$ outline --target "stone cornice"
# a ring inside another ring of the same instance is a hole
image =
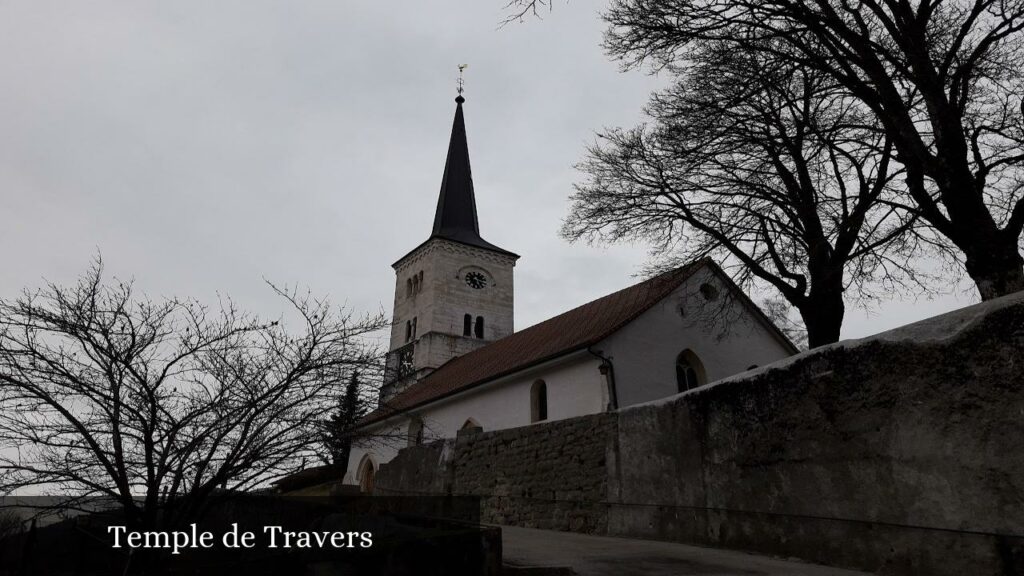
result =
[[[442,238],[430,238],[391,266],[397,273],[426,256],[436,251],[441,251],[469,256],[493,263],[514,266],[519,257],[517,256],[499,253]]]

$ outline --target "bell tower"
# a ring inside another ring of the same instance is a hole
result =
[[[503,337],[513,333],[513,269],[519,256],[485,241],[480,234],[470,165],[463,109],[464,100],[460,88],[445,166],[432,231],[428,239],[393,264],[396,279],[391,338],[381,399],[386,400],[450,360]]]

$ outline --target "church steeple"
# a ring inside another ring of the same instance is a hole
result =
[[[466,100],[461,95],[456,98],[457,105],[434,222],[432,235],[441,237],[454,236],[456,240],[460,237],[479,237],[479,231],[462,103]]]
[[[392,265],[396,274],[394,309],[390,345],[381,394],[382,399],[388,398],[450,360],[514,333],[513,294],[514,268],[519,257],[486,241],[480,236],[473,182],[471,174],[460,82],[460,89],[433,227],[430,237]]]
[[[464,97],[460,94],[455,100],[457,104],[443,176],[436,210],[431,238],[442,238],[507,254],[513,254],[486,241],[480,236],[463,109]]]

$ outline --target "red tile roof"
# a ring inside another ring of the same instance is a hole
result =
[[[704,258],[598,299],[542,322],[451,360],[389,400],[364,418],[363,423],[369,423],[473,387],[494,379],[596,344],[621,328],[668,295],[703,265],[712,264],[710,260]]]

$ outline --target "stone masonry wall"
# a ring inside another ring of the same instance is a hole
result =
[[[606,452],[614,435],[615,417],[611,414],[599,414],[550,423],[490,432],[468,430],[459,433],[458,438],[405,449],[392,461],[381,466],[375,487],[383,494],[446,494],[475,495],[481,498],[481,515],[484,522],[602,534],[607,532],[606,494],[608,479],[606,471]]]
[[[827,347],[665,400],[605,414],[516,429],[482,433],[405,451],[381,469],[378,485],[390,489],[482,495],[485,518],[502,523],[728,547],[889,574],[963,575],[1024,575],[1024,294],[992,301],[866,339]]]

